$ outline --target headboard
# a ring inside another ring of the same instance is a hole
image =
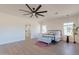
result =
[[[47,33],[52,34],[56,34],[61,36],[62,38],[62,31],[60,30],[48,30]]]

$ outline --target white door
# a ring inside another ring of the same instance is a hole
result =
[[[26,39],[31,39],[31,25],[29,24],[30,25],[25,25],[25,39],[28,40]]]

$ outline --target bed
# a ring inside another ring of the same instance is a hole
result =
[[[62,34],[61,30],[48,30],[47,33],[43,34],[42,33],[39,39],[39,41],[41,41],[49,44],[53,41],[51,40],[55,40],[57,42],[61,40]]]

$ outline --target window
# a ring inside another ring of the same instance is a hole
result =
[[[73,22],[69,23],[64,23],[64,35],[68,35],[67,36],[73,35]]]
[[[42,25],[42,33],[46,33],[47,31],[47,26],[46,25]]]

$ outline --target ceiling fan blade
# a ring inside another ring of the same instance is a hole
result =
[[[29,9],[29,10],[33,12],[29,5],[27,3],[26,5]]]
[[[46,13],[48,11],[41,11],[39,12],[35,12],[38,13]]]
[[[18,10],[20,11],[29,12],[29,13],[31,12],[21,9]]]
[[[35,14],[36,18],[38,18],[37,14]]]
[[[31,15],[29,14],[22,14],[25,15]]]
[[[39,5],[35,11],[35,12],[39,10],[41,7],[41,5]]]
[[[34,16],[33,15],[32,13],[30,17]]]
[[[44,15],[37,13],[37,15],[45,17],[44,16]]]

